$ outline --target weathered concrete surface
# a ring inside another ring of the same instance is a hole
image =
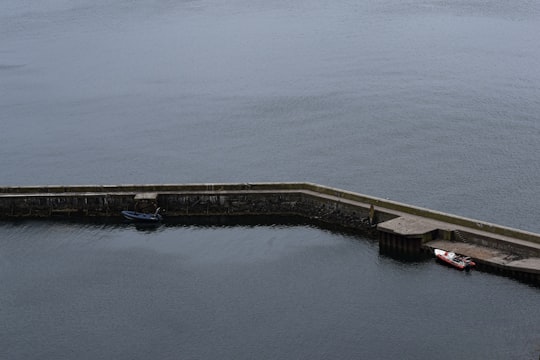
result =
[[[404,215],[378,224],[378,230],[398,234],[405,236],[418,236],[435,231],[448,226],[447,224],[419,217],[408,216]]]
[[[477,245],[460,242],[455,242],[443,240],[434,240],[424,244],[424,246],[432,250],[436,248],[454,252],[468,256],[474,259],[477,264],[481,267],[486,267],[492,270],[497,270],[502,271],[506,274],[520,278],[524,278],[536,282],[540,282],[540,257],[522,257],[514,252],[509,252]]]
[[[423,236],[424,244],[434,240],[446,240],[452,243],[464,243],[468,244],[472,247],[485,248],[491,248],[502,252],[515,254],[524,257],[540,257],[540,244],[511,237],[495,233],[473,229],[449,223],[407,215],[404,215],[388,221],[378,224],[378,230],[389,233],[397,234],[404,237],[416,237]]]
[[[159,194],[156,192],[143,192],[141,193],[136,193],[134,197],[134,200],[137,201],[142,200],[146,200],[157,201],[158,197]]]

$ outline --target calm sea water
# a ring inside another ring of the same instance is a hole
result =
[[[0,356],[4,359],[358,359],[455,359],[455,350],[462,351],[471,359],[535,359],[540,351],[539,314],[540,290],[511,280],[480,272],[465,273],[438,264],[432,259],[413,262],[403,262],[379,255],[377,242],[362,237],[330,232],[308,226],[254,226],[220,227],[166,226],[153,229],[122,225],[23,222],[0,224],[1,242],[0,272],[1,290]]]
[[[3,0],[0,6],[0,185],[309,181],[532,231],[539,232],[540,141],[540,3],[535,1],[327,0],[263,1]],[[411,358],[445,357],[441,349],[457,344],[480,358],[537,358],[540,347],[538,317],[531,304],[538,304],[538,289],[478,272],[469,277],[426,263],[401,264],[378,256],[374,244],[307,227],[272,227],[203,229],[174,227],[148,233],[120,226],[27,223],[0,226],[0,255],[2,269],[1,348],[9,350],[7,358],[67,358],[70,351],[81,357],[157,357],[212,358],[297,357],[340,358],[387,358],[411,354]],[[279,255],[268,249],[267,242],[278,243]]]

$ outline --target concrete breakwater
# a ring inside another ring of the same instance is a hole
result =
[[[204,216],[241,216],[246,215],[269,216],[299,216],[312,220],[362,231],[369,229],[377,232],[380,248],[412,253],[421,252],[434,247],[440,247],[463,253],[472,257],[484,267],[536,282],[540,281],[540,234],[528,232],[379,198],[310,183],[244,183],[240,184],[182,184],[51,186],[0,187],[0,219],[38,218],[61,216],[86,217],[119,217],[121,210],[153,211],[156,206],[166,209],[168,217]]]

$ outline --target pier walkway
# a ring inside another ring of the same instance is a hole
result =
[[[540,244],[474,228],[458,225],[448,222],[440,221],[413,215],[409,213],[385,208],[374,209],[378,211],[391,212],[395,218],[377,224],[377,231],[397,234],[403,237],[415,238],[425,236],[425,234],[433,234],[433,239],[423,242],[421,246],[432,251],[436,248],[451,251],[471,257],[479,264],[507,271],[511,273],[524,272],[540,275]],[[350,200],[341,200],[358,206],[369,207],[370,205],[364,202],[356,203]],[[440,233],[450,233],[452,240],[437,238]],[[490,239],[485,245],[471,239]],[[340,199],[326,195],[329,200],[338,201]],[[482,224],[480,221],[475,223]],[[495,243],[499,245],[494,247]]]

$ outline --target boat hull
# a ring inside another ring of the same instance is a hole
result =
[[[466,256],[443,250],[439,249],[434,249],[434,253],[437,259],[457,269],[462,270],[470,270],[476,265],[472,259]]]
[[[124,218],[131,221],[142,222],[158,222],[162,220],[162,216],[159,214],[143,213],[132,211],[123,211],[121,212]]]

